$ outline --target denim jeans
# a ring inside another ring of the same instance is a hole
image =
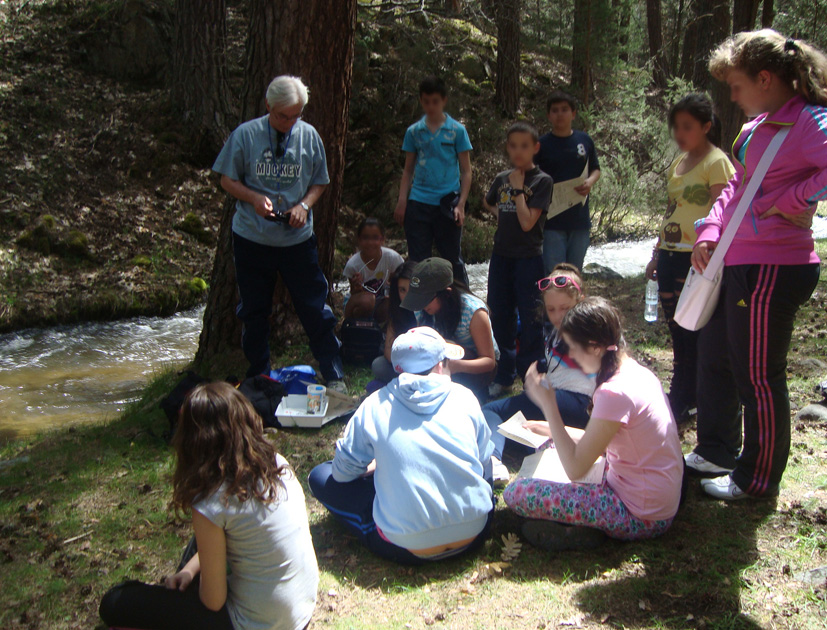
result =
[[[440,257],[450,261],[453,267],[454,278],[462,281],[467,285],[468,279],[464,261],[462,260],[461,251],[462,228],[443,214],[440,206],[427,204],[412,200],[408,200],[404,222],[404,229],[408,246],[408,258],[417,261],[421,261],[432,256],[433,246],[435,245]]]
[[[315,235],[303,243],[286,247],[275,247],[258,244],[233,233],[234,258],[240,301],[236,313],[243,324],[242,347],[250,366],[246,375],[270,374],[269,321],[273,306],[273,297],[279,273],[289,292],[298,317],[309,339],[311,352],[318,361],[324,380],[340,380],[344,375],[340,350],[341,345],[335,334],[337,320],[327,301],[328,283],[318,263],[318,253]]]
[[[416,555],[408,550],[393,544],[380,535],[373,517],[373,505],[376,494],[373,475],[366,476],[349,482],[337,482],[332,476],[332,462],[328,461],[315,467],[308,477],[309,488],[314,497],[331,512],[334,518],[350,530],[369,551],[381,557],[402,564],[419,565],[429,561]],[[456,556],[480,548],[488,537],[494,511],[493,506],[485,526],[470,545],[457,551]],[[490,478],[490,464],[486,469],[486,475]],[[438,492],[438,487],[434,487],[434,492]]]
[[[500,356],[494,381],[504,386],[510,386],[518,374],[522,378],[531,364],[543,357],[543,344],[542,325],[539,319],[539,290],[536,282],[544,276],[542,256],[523,258],[513,258],[492,254],[489,267],[488,286],[488,303],[493,333],[500,351]],[[517,314],[520,320],[519,349],[517,349]]]
[[[491,440],[495,447],[493,455],[502,461],[504,449],[507,441],[506,437],[497,431],[500,424],[506,421],[518,412],[522,412],[527,420],[544,420],[543,413],[528,397],[524,392],[514,396],[500,399],[486,404],[482,410],[492,434]],[[559,410],[564,423],[568,426],[584,429],[589,419],[588,409],[591,399],[588,395],[575,393],[563,390],[556,390],[556,398]],[[512,441],[509,447],[514,446],[528,454],[534,450]]]
[[[558,264],[565,262],[572,264],[582,271],[586,253],[590,243],[590,230],[585,229],[563,231],[557,230],[544,230],[543,256],[546,274],[550,274],[553,268]]]

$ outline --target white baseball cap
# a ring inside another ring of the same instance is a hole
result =
[[[398,373],[409,373],[418,374],[430,370],[445,359],[461,359],[464,355],[464,349],[457,345],[447,342],[432,328],[423,326],[414,328],[396,338],[393,343],[391,355],[391,359],[394,369]]]

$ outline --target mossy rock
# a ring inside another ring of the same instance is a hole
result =
[[[134,266],[143,267],[151,267],[152,263],[151,259],[147,256],[143,255],[138,255],[132,258],[131,262]]]
[[[18,245],[25,248],[47,256],[51,254],[55,245],[55,238],[50,229],[42,222],[37,224],[33,229],[24,231],[17,240]]]
[[[463,56],[455,65],[454,70],[460,72],[470,80],[476,83],[481,82],[487,79],[487,75],[485,63],[475,54],[469,53]]]
[[[87,236],[78,230],[71,230],[66,237],[58,242],[56,249],[63,256],[73,258],[92,260],[93,256],[89,248],[89,244]]]
[[[186,282],[186,286],[189,291],[194,294],[200,294],[204,293],[208,290],[208,286],[207,282],[203,279],[199,277],[193,277]]]
[[[40,221],[43,226],[49,230],[54,230],[57,224],[56,219],[51,215],[48,214],[41,217]]]
[[[204,244],[212,244],[213,240],[212,234],[204,228],[202,221],[195,213],[191,212],[186,214],[183,220],[175,226],[177,230],[189,234],[194,237],[200,242]]]

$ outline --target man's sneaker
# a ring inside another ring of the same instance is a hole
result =
[[[331,380],[326,383],[327,389],[348,396],[348,390],[346,385],[343,380]]]
[[[522,526],[521,532],[524,538],[533,546],[549,551],[560,551],[590,549],[597,547],[605,540],[605,534],[601,531],[593,528],[578,526],[571,526],[549,520],[529,519]]]
[[[511,476],[509,471],[505,465],[500,460],[493,455],[491,458],[492,465],[493,479],[495,487],[505,487],[510,481]]]
[[[488,396],[492,399],[496,399],[501,397],[511,390],[511,386],[505,386],[499,383],[493,382],[488,386]]]
[[[733,470],[721,467],[708,461],[693,451],[684,457],[688,473],[694,476],[709,478],[719,477],[723,475],[727,475]]]
[[[750,496],[746,493],[734,482],[729,474],[711,479],[701,479],[701,488],[709,495],[717,499],[732,501],[746,499]]]

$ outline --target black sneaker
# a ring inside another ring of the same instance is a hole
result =
[[[559,551],[593,549],[599,546],[605,540],[605,535],[602,531],[588,527],[567,525],[553,521],[540,519],[529,519],[522,524],[521,532],[524,538],[533,546],[549,551]]]

